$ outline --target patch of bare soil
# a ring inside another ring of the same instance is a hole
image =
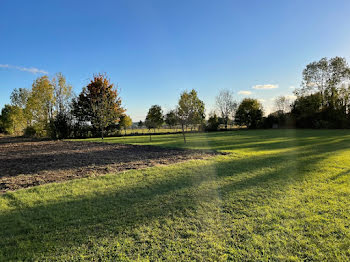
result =
[[[152,146],[81,142],[55,141],[42,141],[20,138],[0,137],[0,192],[20,189],[53,182],[59,182],[74,179],[133,169],[138,169],[158,165],[164,165],[184,161],[191,159],[202,159],[207,158],[216,153],[193,150],[171,149]]]

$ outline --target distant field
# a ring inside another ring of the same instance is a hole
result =
[[[134,128],[132,129],[130,128],[126,130],[126,134],[146,134],[146,135],[150,133],[167,133],[182,132],[182,130],[179,126],[178,128],[166,128],[152,129],[150,130],[146,128]],[[120,134],[123,135],[125,134],[125,130],[120,130]],[[187,132],[191,131],[191,128],[188,128],[184,130]],[[192,129],[195,130],[197,129]]]
[[[152,133],[156,132],[157,133],[162,133],[177,132],[181,131],[181,129],[169,128],[162,128],[154,130],[149,130],[146,128],[135,128],[131,129],[131,128],[126,130],[126,134],[147,134],[151,132]],[[123,136],[125,134],[125,130],[120,130],[120,132]]]
[[[0,196],[0,261],[13,260],[53,260],[66,261],[97,260],[130,261],[138,260],[151,261],[161,260],[180,261],[188,260],[211,261],[349,261],[350,253],[350,130],[257,130],[191,134],[187,135],[188,143],[184,145],[181,134],[153,136],[151,143],[148,136],[105,138],[103,142],[215,150],[228,153],[203,160],[191,160],[187,162],[128,171],[40,186],[6,193]],[[89,139],[84,141],[102,142],[102,139]]]
[[[176,127],[178,128],[165,128],[153,129],[149,130],[146,128],[130,128],[126,130],[126,134],[147,134],[156,132],[157,133],[169,133],[180,132],[182,131],[181,127]],[[234,126],[230,125],[228,128],[230,129],[235,128],[239,128],[238,126]],[[125,130],[120,130],[120,134],[123,135],[125,134]],[[187,132],[191,131],[191,128],[188,128],[184,130]],[[224,129],[224,127],[225,126],[221,125],[221,128]],[[195,130],[197,129],[192,129]]]

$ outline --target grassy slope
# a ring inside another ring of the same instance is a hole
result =
[[[208,160],[199,160],[168,166],[158,167],[95,178],[83,179],[60,184],[45,185],[0,196],[0,260],[28,258],[38,260],[77,260],[86,259],[127,260],[142,259],[195,260],[335,260],[344,261],[350,258],[350,132],[343,130],[298,130],[260,130],[188,135],[189,143],[185,146],[190,148],[222,150],[231,153]],[[152,144],[164,146],[184,146],[181,135],[168,136],[154,136]],[[106,142],[149,144],[147,137],[106,138]]]

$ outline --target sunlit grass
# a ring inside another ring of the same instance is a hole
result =
[[[272,260],[347,261],[350,255],[350,132],[346,130],[258,130],[192,134],[188,134],[188,143],[184,145],[181,134],[153,136],[151,143],[148,136],[107,138],[102,142],[143,144],[224,151],[230,154],[217,156],[208,160],[197,160],[183,163],[66,182],[58,184],[51,184],[5,194],[0,197],[0,260],[133,260],[191,260],[206,261],[211,260],[262,261]],[[101,139],[89,139],[89,141],[101,141]]]
[[[182,130],[179,128],[166,128],[152,129],[150,130],[146,128],[129,128],[125,130],[127,131],[123,130],[125,129],[120,130],[120,134],[123,135],[126,133],[127,134],[146,134],[146,135],[150,133],[168,133],[179,132]]]

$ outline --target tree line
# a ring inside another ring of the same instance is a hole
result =
[[[349,86],[350,80],[350,69],[344,57],[335,57],[330,59],[325,58],[308,64],[303,71],[303,80],[300,88],[295,90],[296,100],[291,102],[286,96],[277,97],[274,102],[275,111],[264,118],[263,105],[255,98],[245,98],[239,103],[235,101],[233,93],[228,90],[221,90],[216,98],[216,110],[210,112],[206,120],[204,101],[199,98],[196,90],[186,91],[181,93],[176,107],[165,114],[159,105],[154,105],[150,107],[145,120],[138,123],[139,128],[146,127],[149,131],[162,127],[165,123],[169,128],[180,127],[186,143],[186,130],[213,131],[235,125],[240,127],[257,128],[350,128],[350,91]],[[6,104],[1,111],[0,120],[0,132],[11,134],[58,138],[100,136],[119,134],[123,129],[126,135],[126,129],[132,125],[132,121],[123,107],[118,87],[111,83],[106,74],[98,74],[93,76],[88,85],[84,87],[79,95],[75,96],[72,91],[72,86],[68,84],[64,76],[60,72],[51,79],[47,76],[38,77],[33,83],[31,89],[20,88],[13,90],[10,98],[11,104]]]
[[[267,117],[263,123],[263,127],[269,127],[273,125],[280,127],[313,128],[350,128],[350,69],[345,58],[339,57],[335,57],[330,59],[323,58],[318,61],[313,62],[307,65],[302,74],[303,78],[301,88],[295,90],[296,100],[292,103],[287,104],[281,97],[276,102],[278,110]]]
[[[8,134],[55,138],[84,137],[101,135],[103,137],[105,133],[113,129],[118,130],[131,125],[131,118],[125,114],[125,109],[122,107],[118,87],[111,83],[107,76],[103,74],[94,75],[89,84],[82,89],[81,93],[77,97],[73,94],[71,85],[67,84],[65,77],[60,72],[51,79],[47,76],[38,77],[33,83],[31,89],[20,88],[13,91],[10,97],[11,103],[4,106],[1,111],[0,120],[0,131]]]

